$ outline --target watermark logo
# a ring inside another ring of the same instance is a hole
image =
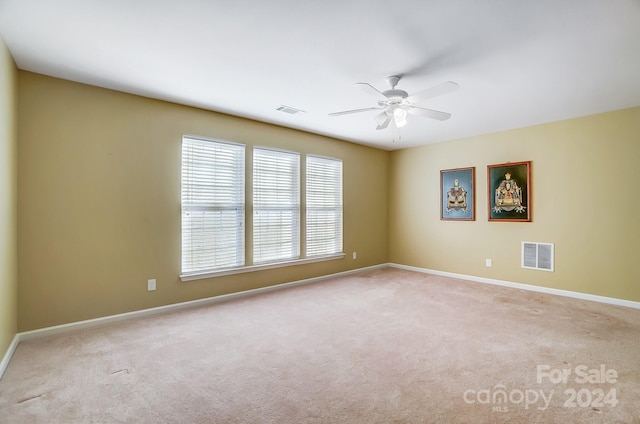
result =
[[[540,400],[540,403],[536,408],[545,411],[548,407],[554,392],[552,389],[548,394],[541,390],[528,389],[524,390],[515,389],[508,391],[504,385],[498,384],[493,389],[471,390],[466,390],[463,396],[466,403],[471,404],[477,403],[480,404],[493,405],[492,410],[496,412],[508,412],[508,405],[523,405],[526,410],[533,405],[537,405]]]
[[[491,406],[493,412],[508,412],[510,407],[536,408],[541,411],[546,410],[556,395],[566,408],[589,407],[593,408],[614,407],[618,404],[616,387],[610,387],[618,382],[618,372],[602,364],[596,368],[591,368],[586,365],[578,365],[574,367],[556,368],[543,364],[536,367],[536,383],[541,384],[550,383],[557,386],[571,384],[581,385],[580,389],[558,387],[548,390],[529,388],[523,390],[519,389],[509,389],[500,383],[493,387],[477,390],[469,389],[464,392],[463,397],[466,404],[479,404]]]
[[[616,369],[607,369],[605,365],[601,364],[599,368],[590,368],[585,365],[579,365],[574,368],[556,368],[552,369],[549,365],[537,365],[537,381],[540,385],[546,378],[555,385],[561,383],[566,384],[571,376],[575,376],[574,382],[578,384],[585,384],[589,383],[594,384],[616,384],[618,376]]]

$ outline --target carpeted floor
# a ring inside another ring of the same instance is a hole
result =
[[[640,423],[640,310],[625,308],[388,268],[230,301],[22,342],[18,347],[0,384],[0,423],[509,423]]]

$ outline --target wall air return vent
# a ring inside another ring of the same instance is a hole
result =
[[[550,243],[522,242],[522,249],[521,264],[522,268],[533,269],[548,271],[554,271],[554,244]]]

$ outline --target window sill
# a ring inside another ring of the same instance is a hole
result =
[[[249,266],[244,267],[227,269],[216,271],[203,272],[184,274],[180,275],[181,281],[190,281],[210,278],[259,271],[277,268],[327,261],[345,258],[345,253],[340,253],[331,255],[319,257],[300,259],[291,261],[265,264]]]

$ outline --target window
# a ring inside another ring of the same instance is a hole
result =
[[[300,257],[300,157],[298,153],[261,148],[254,148],[253,163],[253,263],[257,264],[270,262],[294,260]]]
[[[182,150],[182,175],[181,186],[182,208],[182,273],[186,274],[206,270],[213,270],[244,266],[244,214],[245,208],[244,201],[245,149],[244,145],[187,137],[183,137]]]
[[[262,147],[253,148],[252,158],[246,158],[244,144],[187,136],[182,138],[182,181],[181,190],[182,212],[182,272],[180,278],[185,281],[291,265],[343,258],[343,165],[341,160],[313,155]],[[247,186],[245,179],[247,163],[252,164],[252,179]],[[251,215],[246,215],[246,202],[252,204]],[[252,232],[244,231],[248,223]]]
[[[342,232],[343,214],[342,191],[342,161],[314,156],[307,156],[306,165],[306,256],[310,257],[334,254],[342,252]]]

